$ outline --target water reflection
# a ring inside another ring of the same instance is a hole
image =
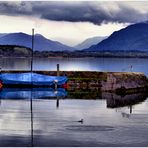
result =
[[[148,95],[147,93],[139,93],[133,94],[123,95],[125,96],[114,94],[116,93],[103,92],[102,94],[102,98],[106,99],[107,108],[113,108],[111,109],[115,108],[117,110],[115,111],[122,114],[120,115],[124,118],[130,118],[130,117],[133,112],[133,106],[137,104],[139,104],[146,100]],[[123,107],[127,107],[128,111],[127,113],[127,109],[125,113],[125,108]]]
[[[141,129],[140,126],[144,125],[145,120],[144,120],[147,114],[143,115],[141,110],[139,117],[132,118],[130,122],[126,120],[132,113],[133,106],[142,102],[145,102],[145,107],[147,107],[145,100],[148,94],[134,94],[123,96],[118,95],[105,92],[100,92],[100,90],[94,89],[76,89],[66,90],[62,88],[59,88],[56,90],[49,88],[22,88],[24,89],[16,88],[3,88],[0,93],[1,102],[0,111],[0,137],[1,139],[0,146],[88,146],[109,146],[108,142],[111,137],[113,143],[116,144],[122,140],[126,143],[126,138],[133,142],[134,136],[139,134],[133,134],[130,138],[129,135],[128,130],[132,131],[129,133],[135,132],[133,125],[138,124],[139,128],[137,130]],[[121,109],[125,107],[129,109],[129,113],[128,113]],[[76,121],[82,120],[83,118],[85,122],[82,124]],[[104,143],[100,145],[100,138],[98,141],[98,135]],[[118,137],[119,141],[115,141]],[[121,138],[117,135],[122,135]],[[125,125],[126,129],[123,129]]]
[[[2,58],[1,61],[1,69],[6,70],[28,70],[29,69],[30,71],[30,66],[31,60],[28,58],[8,58],[10,59],[6,58]]]
[[[72,89],[68,89],[67,93],[68,91],[68,98],[73,99],[85,99],[83,100],[88,99],[101,99],[102,98],[100,88],[94,88],[96,87],[89,89],[85,88],[87,89],[79,88],[78,89],[76,88]]]
[[[0,90],[0,97],[2,100],[5,99],[11,99],[15,100],[20,99],[55,99],[57,100],[56,105],[58,109],[59,105],[59,100],[62,99],[80,99],[89,100],[104,99],[106,100],[107,108],[114,108],[127,106],[131,106],[135,104],[137,104],[144,101],[147,98],[148,94],[146,93],[140,93],[124,95],[125,96],[115,94],[115,93],[106,92],[102,92],[99,90],[94,88],[92,89],[71,89],[67,90],[63,88],[54,89],[52,88],[4,88]]]
[[[43,99],[58,98],[56,97],[60,98],[63,98],[67,96],[67,93],[65,89],[59,88],[55,90],[56,89],[50,88],[3,88],[0,93],[0,98],[5,99],[31,99],[29,98],[34,99]]]
[[[108,109],[109,108],[115,108],[119,107],[130,106],[130,113],[132,113],[131,108],[131,106],[139,103],[144,101],[144,99],[145,101],[148,95],[145,93],[140,93],[125,95],[123,96],[115,94],[116,93],[103,92],[102,94],[102,98],[106,99]]]

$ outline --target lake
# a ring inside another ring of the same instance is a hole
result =
[[[61,89],[54,90],[45,88],[41,90],[39,88],[33,89],[18,89],[14,88],[8,89],[4,88],[0,94],[1,99],[0,106],[0,146],[72,146],[142,146],[148,146],[148,140],[147,142],[148,134],[148,100],[146,94],[135,94],[123,96],[118,96],[115,94],[105,93],[96,95],[96,96],[91,98],[92,94],[90,90],[84,93],[85,98],[79,97],[78,93],[83,93],[77,91],[77,96],[72,92]],[[79,122],[82,118],[84,122]]]
[[[143,72],[144,74],[148,76],[148,67],[147,69],[148,59],[146,58],[34,58],[33,65],[33,69],[36,70],[56,70],[56,64],[60,64],[60,70],[67,71],[72,71],[70,70],[77,71],[119,71],[123,72],[126,71]],[[30,70],[30,59],[20,58],[13,59],[15,58],[2,58],[1,61],[1,67],[2,69],[13,70]]]
[[[111,147],[116,146],[134,146],[148,146],[148,104],[148,94],[142,93],[121,96],[116,94],[104,92],[104,93],[94,89],[90,90],[66,90],[61,88],[56,90],[49,88],[42,88],[44,89],[37,88],[33,89],[29,88],[13,88],[7,89],[5,88],[0,91],[0,146],[26,146],[24,147],[35,146],[37,147],[42,146],[62,146],[66,147],[75,146],[102,146],[100,147],[109,146]],[[53,58],[49,59],[34,59],[34,70],[56,70],[56,64],[59,63],[61,70],[73,70],[104,71],[135,71],[142,72],[148,76],[148,71],[147,67],[148,59],[138,59],[104,58],[73,58],[75,59],[67,58]],[[1,61],[1,68],[11,70],[30,70],[30,61],[23,58],[16,59],[12,58],[7,59],[3,58]],[[82,118],[84,122],[80,122]]]

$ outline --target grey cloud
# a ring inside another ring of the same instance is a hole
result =
[[[32,15],[32,8],[31,3],[27,3],[21,2],[17,1],[19,2],[0,2],[0,14],[5,15],[12,16],[27,15]],[[28,9],[29,8],[31,9]]]
[[[127,2],[105,2],[107,1],[101,2],[94,1],[78,2],[70,2],[62,1],[64,2],[58,1],[41,1],[35,1],[37,2],[31,1],[24,1],[22,2],[0,2],[0,14],[11,15],[16,15],[14,16],[21,15],[30,15],[38,17],[49,20],[61,21],[78,22],[90,22],[98,25],[102,23],[112,22],[129,23],[133,23],[147,20],[148,18],[148,9],[144,11],[147,13],[143,13],[142,8],[142,7],[138,8],[133,6],[135,5],[134,1],[133,3],[131,2],[129,6]]]

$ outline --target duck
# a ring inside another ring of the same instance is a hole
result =
[[[78,122],[82,124],[84,120],[82,119],[81,119],[76,122]]]

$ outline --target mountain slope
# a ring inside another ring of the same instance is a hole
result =
[[[70,47],[60,43],[60,42],[50,40],[46,38],[39,34],[36,34],[34,37],[34,50],[43,51],[62,51],[66,50],[71,51],[75,50],[74,48]],[[12,34],[7,34],[1,37],[0,38],[0,45],[18,45],[27,47],[31,48],[32,44],[32,39],[31,35],[30,35],[23,33],[10,33]]]
[[[108,37],[92,37],[94,38],[89,38],[85,40],[81,43],[73,47],[75,48],[79,50],[80,50],[91,47],[93,45],[95,45],[99,43],[106,38]]]
[[[6,33],[0,33],[0,37],[2,37],[8,34]]]
[[[148,22],[141,22],[143,23],[139,23],[131,25],[125,28],[115,32],[109,36],[109,37],[98,44],[90,47],[90,48],[85,49],[85,51],[119,51],[148,51]]]

